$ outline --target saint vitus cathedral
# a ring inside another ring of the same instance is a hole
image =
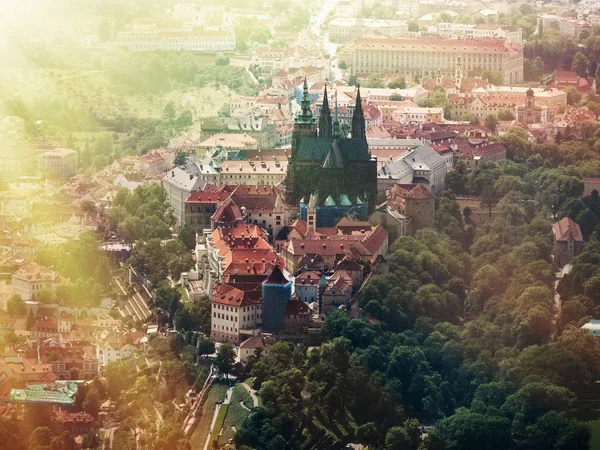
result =
[[[350,138],[341,135],[336,100],[332,118],[326,87],[321,112],[318,123],[311,110],[307,83],[305,79],[300,112],[295,119],[292,137],[292,147],[286,182],[286,199],[289,204],[300,204],[301,217],[307,203],[323,215],[322,226],[334,226],[333,222],[339,217],[347,215],[363,218],[368,212],[372,212],[375,206],[377,191],[377,159],[371,156],[367,145],[365,125],[359,87],[357,93]],[[337,212],[325,212],[332,209]]]

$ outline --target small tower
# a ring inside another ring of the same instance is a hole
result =
[[[262,299],[262,326],[264,330],[271,331],[275,331],[282,330],[285,325],[285,316],[288,304],[292,296],[292,283],[284,275],[279,267],[276,264],[269,275],[263,282],[261,287]]]
[[[317,200],[316,198],[316,194],[311,194],[309,200],[307,211],[307,225],[308,233],[311,234],[316,232],[316,224],[317,220],[316,205]]]
[[[292,138],[292,147],[291,158],[293,159],[300,144],[301,137],[308,136],[317,137],[317,124],[310,107],[311,105],[310,97],[308,91],[308,86],[306,77],[304,78],[303,93],[301,101],[301,111],[296,118],[294,124],[294,128]]]
[[[405,214],[411,218],[412,227],[411,234],[415,233],[421,229],[434,227],[435,209],[435,197],[421,184],[419,184],[404,196],[405,206]]]
[[[285,213],[283,205],[283,200],[279,191],[276,196],[273,212],[274,219],[273,224],[273,236],[274,240],[282,228],[285,221],[284,218],[284,213]]]
[[[533,89],[529,88],[526,92],[526,104],[527,108],[534,108],[535,106],[535,95]]]
[[[461,83],[462,79],[462,55],[458,55],[456,59],[455,76],[455,83],[458,89],[460,90]]]

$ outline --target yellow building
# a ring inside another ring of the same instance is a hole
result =
[[[467,74],[476,69],[499,72],[503,75],[504,82],[510,84],[521,83],[523,79],[523,47],[515,43],[504,42],[499,39],[476,39],[454,40],[432,39],[409,39],[373,37],[365,37],[357,40],[338,52],[339,60],[345,62],[355,73],[362,74],[379,73],[389,71],[402,72],[420,76],[447,75]]]

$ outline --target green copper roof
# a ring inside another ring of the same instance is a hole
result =
[[[326,206],[336,206],[336,204],[333,198],[332,198],[330,194],[325,201],[324,204]]]
[[[308,86],[306,76],[304,82],[302,99],[301,100],[301,113],[297,117],[296,122],[301,123],[314,123],[315,119],[310,108],[311,103],[308,91]]]
[[[357,196],[356,204],[358,205],[362,205],[363,203],[360,198],[361,197]]]
[[[328,281],[325,275],[325,273],[323,273],[319,282],[320,285],[328,285]]]
[[[334,139],[334,140],[328,152],[323,164],[323,168],[328,169],[336,169],[343,168],[344,164],[339,148],[339,144],[338,139]]]
[[[78,391],[77,384],[72,382],[57,382],[53,384],[31,385],[26,389],[12,389],[9,396],[9,401],[13,402],[30,403],[41,403],[56,404],[73,405]]]
[[[295,158],[299,161],[306,161],[323,162],[332,146],[334,139],[330,138],[303,137],[298,147]],[[369,161],[370,157],[366,140],[362,139],[352,139],[340,138],[338,141],[338,147],[344,161]]]
[[[345,206],[351,206],[352,204],[352,203],[346,194],[341,194],[340,197],[340,205]]]

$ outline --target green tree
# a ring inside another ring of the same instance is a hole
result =
[[[495,132],[498,124],[498,119],[495,115],[491,114],[490,114],[486,116],[485,121],[485,126],[491,130],[493,132]]]
[[[511,437],[510,427],[511,425],[509,421],[503,417],[491,416],[487,416],[471,412],[467,410],[460,410],[452,416],[443,419],[438,422],[436,429],[436,433],[443,441],[447,450],[474,450],[478,449],[499,450],[505,450],[514,448],[514,444]]]
[[[571,69],[572,71],[577,73],[581,77],[585,76],[589,65],[589,61],[587,57],[581,52],[577,52],[573,58]]]
[[[20,316],[27,314],[27,310],[26,305],[20,295],[11,295],[7,301],[7,312],[11,317]]]
[[[493,187],[488,185],[484,189],[480,198],[480,204],[482,208],[488,210],[488,214],[491,219],[492,216],[492,211],[495,206],[498,202],[497,194],[494,191]]]
[[[135,380],[135,367],[127,361],[123,360],[118,361],[115,361],[108,364],[105,369],[106,377],[108,384],[108,392],[111,398],[114,400],[118,399],[121,392],[131,387]]]
[[[175,104],[173,101],[169,101],[165,106],[163,112],[163,117],[167,120],[172,122],[175,118],[177,113]]]
[[[209,355],[215,352],[215,346],[214,342],[209,339],[203,338],[199,340],[198,339],[197,348],[197,352],[199,357],[202,357],[206,355]]]
[[[217,352],[215,363],[220,374],[223,374],[227,376],[232,372],[233,366],[235,362],[236,354],[234,347],[228,343],[222,343]]]
[[[525,435],[527,441],[533,449],[546,449],[557,450],[562,449],[585,450],[589,449],[590,441],[590,431],[586,425],[582,423],[568,418],[564,413],[556,411],[550,411],[539,419],[535,424],[527,428]]]
[[[498,112],[497,116],[499,120],[506,121],[511,121],[515,119],[515,117],[511,110],[507,109]]]
[[[578,105],[580,102],[582,98],[582,94],[576,90],[577,89],[571,86],[567,86],[564,90],[567,94],[567,103],[570,105]]]
[[[404,77],[399,77],[388,84],[388,88],[393,89],[405,89],[406,87],[406,82]]]
[[[82,405],[83,409],[88,413],[96,417],[100,410],[100,404],[101,406],[99,391],[93,386],[88,392]]]

